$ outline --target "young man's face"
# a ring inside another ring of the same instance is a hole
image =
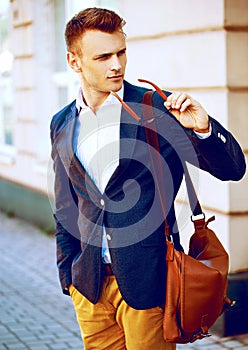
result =
[[[88,30],[83,35],[78,44],[79,50],[76,52],[81,52],[81,54],[73,54],[69,53],[70,57],[68,55],[68,61],[73,70],[80,74],[82,85],[83,83],[83,88],[93,92],[104,93],[111,91],[119,91],[123,82],[126,64],[126,42],[124,33],[120,31],[117,31],[113,33],[108,33],[97,30]],[[76,70],[70,62],[73,57],[76,63]]]

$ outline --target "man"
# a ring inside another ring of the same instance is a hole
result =
[[[57,255],[60,280],[64,293],[70,294],[73,301],[82,335],[85,350],[93,349],[134,350],[175,349],[175,344],[166,343],[163,338],[162,325],[165,290],[165,252],[164,217],[158,197],[144,130],[145,126],[123,108],[116,97],[109,92],[116,92],[142,119],[142,101],[144,93],[147,89],[129,84],[124,79],[126,64],[126,42],[123,30],[124,20],[110,10],[90,8],[79,13],[68,22],[65,33],[68,52],[67,56],[68,64],[79,76],[81,87],[77,99],[55,115],[51,124],[52,153],[55,173],[56,224]],[[241,149],[232,135],[215,120],[209,116],[199,103],[186,94],[176,92],[171,94],[167,92],[168,98],[166,102],[155,92],[152,105],[156,108],[161,154],[164,165],[164,179],[166,198],[167,218],[176,248],[181,249],[175,217],[174,200],[182,181],[184,161],[188,161],[222,180],[240,180],[245,172],[245,162]]]

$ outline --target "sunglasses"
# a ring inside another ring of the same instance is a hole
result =
[[[122,100],[116,92],[111,91],[111,94],[115,96],[120,102],[125,110],[131,115],[138,121],[140,121],[141,118]],[[138,79],[139,82],[141,82],[145,83],[150,84],[165,101],[167,100],[167,96],[165,94],[161,89],[160,87],[159,87],[154,83],[148,80],[142,79]]]

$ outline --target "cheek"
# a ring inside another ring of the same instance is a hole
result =
[[[108,68],[104,66],[106,65],[89,65],[84,69],[85,77],[86,75],[88,79],[93,81],[99,80],[104,74],[104,73],[107,69]]]

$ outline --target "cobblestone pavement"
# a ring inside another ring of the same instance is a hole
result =
[[[60,291],[55,260],[55,245],[53,237],[49,237],[30,224],[16,218],[10,219],[4,214],[0,212],[0,281],[1,285],[0,294],[0,350],[82,350],[83,348],[73,308],[70,297],[64,296]],[[233,349],[241,350],[248,349],[248,334],[236,337],[220,338],[214,336],[197,342],[193,344],[178,345],[176,349],[193,350],[201,349],[206,350]]]

